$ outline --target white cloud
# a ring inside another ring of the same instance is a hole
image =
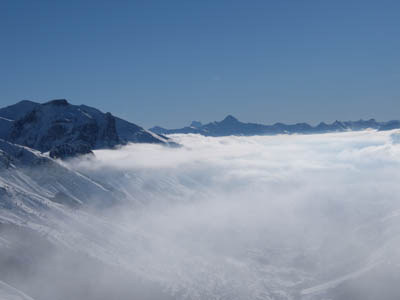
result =
[[[391,132],[365,131],[316,135],[294,135],[214,138],[195,135],[174,135],[174,139],[184,146],[180,148],[167,148],[156,145],[130,145],[115,151],[108,150],[96,151],[95,161],[72,161],[73,167],[124,192],[134,205],[110,216],[111,221],[118,229],[108,239],[122,244],[117,254],[128,267],[143,276],[157,281],[174,290],[185,291],[194,299],[226,298],[249,299],[276,299],[278,293],[289,299],[304,288],[337,278],[379,262],[399,257],[388,257],[387,251],[397,246],[398,233],[389,238],[385,235],[394,226],[381,222],[400,209],[398,198],[400,191],[400,145],[392,143]]]

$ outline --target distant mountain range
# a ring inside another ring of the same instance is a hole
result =
[[[174,144],[167,138],[144,129],[139,126],[116,117],[109,113],[104,113],[94,108],[83,105],[78,106],[70,104],[64,99],[57,99],[42,104],[26,100],[21,101],[16,104],[0,109],[0,138],[11,143],[28,147],[43,152],[49,152],[52,158],[65,158],[80,154],[89,154],[95,149],[106,149],[129,143],[145,143]]]
[[[201,122],[193,121],[190,126],[177,129],[167,129],[157,126],[150,129],[153,133],[165,135],[168,134],[200,134],[206,136],[221,136],[240,135],[244,136],[259,135],[292,134],[303,134],[322,133],[348,131],[354,131],[367,129],[388,130],[400,128],[400,121],[396,120],[385,122],[379,122],[374,119],[354,121],[336,121],[330,124],[322,122],[316,126],[312,126],[307,123],[286,124],[282,123],[276,123],[272,125],[266,125],[254,123],[247,123],[241,122],[236,118],[229,114],[226,118],[221,121],[216,121],[203,125]]]

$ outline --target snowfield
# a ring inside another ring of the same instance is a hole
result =
[[[399,299],[400,289],[395,283],[399,278],[400,257],[398,251],[400,244],[400,148],[397,131],[368,131],[305,135],[207,137],[189,134],[169,136],[183,147],[169,148],[153,144],[131,144],[117,150],[95,150],[95,157],[86,157],[60,162],[27,148],[0,142],[0,225],[0,271],[0,281],[0,299],[32,299],[13,290],[9,284],[35,299],[52,299],[56,293],[62,300],[71,297],[71,289],[81,285],[85,299],[102,299],[94,290],[101,290],[105,297],[123,299],[207,299],[251,300],[390,299]],[[20,265],[32,265],[29,273],[19,269]],[[49,281],[42,290],[35,287]],[[81,275],[75,286],[72,278]],[[73,266],[80,266],[76,273]]]
[[[9,285],[5,283],[0,281],[0,300],[33,300],[32,298],[17,290]]]

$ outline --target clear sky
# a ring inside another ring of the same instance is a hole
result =
[[[265,123],[306,121],[311,122],[356,119],[374,117],[381,120],[400,119],[400,1],[326,1],[213,0],[107,1],[27,1],[1,0],[0,6],[0,106],[12,104],[22,99],[29,99],[41,102],[56,98],[66,98],[72,103],[94,106],[147,127],[158,125],[171,128],[184,126],[192,120],[210,121],[223,119],[229,113],[242,120]]]

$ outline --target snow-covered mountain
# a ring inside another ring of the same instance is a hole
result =
[[[0,137],[13,143],[26,146],[44,152],[50,152],[51,157],[66,157],[78,154],[87,154],[96,149],[112,148],[116,146],[131,143],[149,143],[170,144],[169,139],[146,130],[141,127],[116,117],[109,113],[104,113],[94,108],[83,105],[78,106],[72,105],[62,98],[41,104],[25,100],[11,106],[0,109]]]
[[[231,114],[221,121],[217,121],[206,124],[197,121],[193,121],[190,126],[177,129],[168,129],[158,126],[148,129],[155,133],[164,135],[171,134],[186,134],[190,133],[216,137],[221,136],[240,135],[244,136],[261,135],[290,134],[301,134],[324,133],[332,132],[353,131],[369,129],[386,130],[391,130],[400,128],[400,121],[395,120],[387,122],[379,122],[374,119],[354,121],[336,121],[330,124],[322,122],[316,126],[312,126],[306,123],[289,124],[280,123],[276,123],[272,125],[266,125],[254,123],[247,123],[241,122]]]

